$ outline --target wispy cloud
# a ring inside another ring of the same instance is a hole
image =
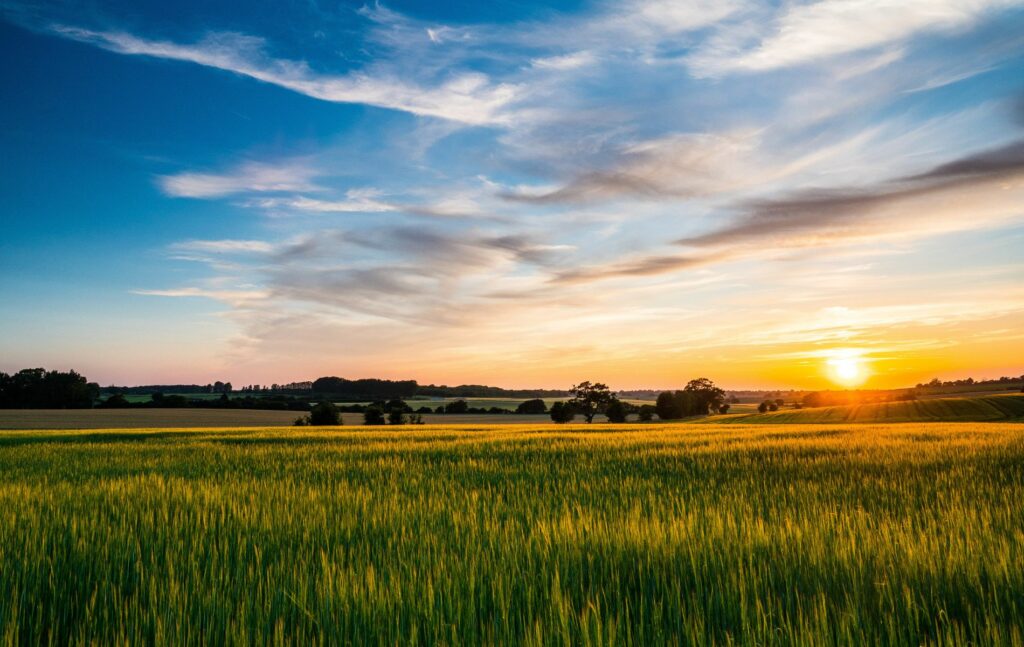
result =
[[[814,3],[789,5],[775,20],[768,21],[763,34],[753,36],[756,42],[751,46],[751,25],[728,28],[714,41],[688,59],[697,71],[713,74],[736,70],[760,71],[819,62],[825,58],[897,43],[921,32],[954,32],[971,26],[985,16],[1001,9],[1022,4],[1017,0],[885,0],[874,2],[859,0],[824,0]]]
[[[250,192],[280,192],[313,191],[318,188],[311,180],[317,173],[308,167],[292,165],[277,165],[252,162],[242,164],[235,169],[226,173],[210,173],[186,172],[157,178],[158,185],[168,195],[176,197],[203,198],[216,198]]]
[[[172,244],[170,247],[172,251],[183,251],[232,254],[230,253],[270,253],[275,246],[268,242],[259,240],[244,240],[226,239],[224,240],[190,240]]]
[[[841,188],[807,191],[791,196],[752,203],[744,215],[726,227],[680,240],[681,245],[700,247],[745,244],[771,245],[780,247],[827,243],[873,236],[940,233],[982,227],[1020,216],[1024,197],[1024,142],[1018,141],[1010,145],[943,164],[924,172],[866,188]]]
[[[57,24],[52,28],[55,33],[120,53],[189,62],[235,73],[291,90],[320,100],[342,103],[358,103],[477,125],[507,124],[509,117],[502,110],[518,97],[519,88],[509,84],[492,84],[485,74],[469,72],[454,75],[436,86],[426,87],[395,78],[358,73],[334,75],[315,72],[305,62],[269,57],[264,51],[265,43],[262,38],[230,32],[211,33],[198,42],[185,44],[168,41],[152,40],[119,31],[99,31]]]

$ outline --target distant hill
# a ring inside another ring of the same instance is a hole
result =
[[[776,412],[714,416],[706,418],[703,422],[720,424],[813,423],[834,423],[927,422],[956,422],[1024,420],[1024,395],[995,395],[969,398],[941,398],[797,409],[787,409]]]

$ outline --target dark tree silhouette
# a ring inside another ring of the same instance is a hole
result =
[[[385,417],[383,413],[379,408],[371,407],[364,412],[364,425],[385,425]]]
[[[342,424],[340,414],[333,402],[325,401],[314,406],[311,410],[309,417],[309,424],[316,426],[336,426]]]
[[[599,413],[603,413],[615,398],[608,386],[602,383],[593,383],[586,381],[570,388],[570,394],[574,397],[569,401],[575,412],[583,415],[587,423],[592,423],[593,418]]]
[[[550,409],[550,418],[556,423],[566,423],[571,422],[574,418],[576,413],[571,404],[567,402],[558,401],[553,404]]]
[[[654,405],[644,404],[639,407],[638,414],[638,418],[639,422],[650,422],[652,421],[657,409]]]
[[[389,424],[394,425],[402,425],[406,423],[405,414],[402,408],[392,408],[389,412],[388,416],[388,420]]]
[[[683,390],[685,391],[694,394],[697,399],[698,405],[696,406],[698,415],[706,415],[718,409],[720,405],[724,403],[726,394],[725,391],[719,388],[709,378],[699,378],[690,381]]]
[[[606,406],[605,413],[609,423],[622,423],[626,422],[627,416],[627,409],[621,401],[617,399],[614,399]]]
[[[547,412],[547,407],[543,399],[538,398],[525,401],[519,404],[516,409],[516,414],[543,414]]]
[[[469,408],[467,402],[464,400],[460,399],[449,403],[444,408],[444,413],[453,414],[463,414],[467,412]]]

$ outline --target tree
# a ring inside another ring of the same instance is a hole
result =
[[[130,404],[126,397],[122,394],[118,393],[110,396],[100,406],[104,408],[128,408]]]
[[[574,418],[576,413],[571,403],[567,402],[560,401],[553,403],[550,409],[550,418],[556,423],[566,423],[571,422]]]
[[[333,402],[325,401],[314,406],[311,410],[309,417],[309,424],[316,426],[336,426],[342,424],[340,414]]]
[[[774,412],[778,411],[779,407],[780,406],[773,401],[768,401],[767,404],[768,409],[770,412]]]
[[[694,394],[698,400],[697,411],[698,415],[706,415],[715,410],[725,401],[725,391],[719,388],[709,378],[699,378],[690,381],[683,390],[685,391]]]
[[[517,414],[543,414],[547,412],[547,407],[543,399],[537,398],[522,402],[517,406],[516,411]]]
[[[656,407],[654,405],[644,404],[639,407],[638,414],[638,418],[639,422],[651,422],[656,411]]]
[[[446,404],[443,412],[451,414],[462,414],[467,413],[469,407],[466,401],[461,399]]]
[[[672,392],[667,391],[660,393],[656,401],[655,408],[657,414],[660,419],[666,420],[678,419],[684,417],[679,405]]]
[[[615,397],[604,383],[593,383],[586,381],[574,386],[569,391],[573,398],[569,401],[575,412],[582,414],[588,423],[592,423],[593,418],[599,413],[603,413]]]
[[[383,413],[379,408],[371,407],[364,412],[364,425],[385,425],[385,418]]]
[[[783,407],[785,404],[785,400],[782,398],[778,398],[774,400],[774,403],[779,407]]]
[[[824,397],[822,393],[818,392],[812,392],[805,395],[802,403],[804,407],[812,408],[824,406]]]
[[[627,409],[621,401],[617,399],[614,399],[606,406],[605,413],[609,423],[622,423],[626,422],[627,416]]]
[[[388,420],[389,424],[394,425],[402,425],[406,422],[403,408],[392,408],[389,412],[388,416]]]
[[[728,402],[721,404],[718,409],[719,414],[727,414],[731,406]]]
[[[768,401],[764,401],[758,405],[758,412],[763,414],[767,412],[769,407]]]

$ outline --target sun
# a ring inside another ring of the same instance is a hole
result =
[[[835,351],[826,363],[830,379],[840,385],[847,387],[854,387],[863,383],[869,375],[865,360],[857,351],[847,350]]]

